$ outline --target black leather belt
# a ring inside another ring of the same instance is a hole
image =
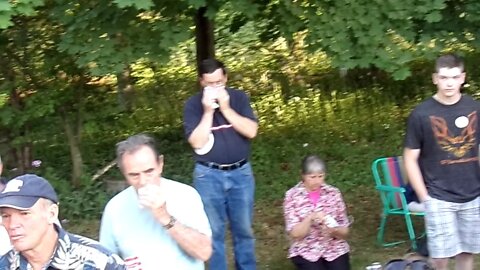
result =
[[[239,161],[234,163],[228,164],[220,164],[213,162],[211,162],[197,161],[198,164],[211,168],[215,169],[228,171],[236,169],[241,167],[244,165],[248,162],[246,159],[243,159]]]

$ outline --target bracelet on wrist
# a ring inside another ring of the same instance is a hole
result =
[[[170,220],[167,224],[163,225],[163,228],[167,230],[171,229],[176,223],[177,220],[176,219],[174,216],[170,216]]]

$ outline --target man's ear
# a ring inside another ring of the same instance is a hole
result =
[[[163,155],[159,155],[158,158],[158,165],[160,169],[160,171],[163,171],[164,160],[164,156]]]
[[[51,204],[48,208],[48,223],[50,224],[54,224],[58,219],[59,208],[58,204]]]
[[[206,85],[205,86],[204,81],[202,77],[200,75],[198,78],[199,85],[202,87],[205,87]]]

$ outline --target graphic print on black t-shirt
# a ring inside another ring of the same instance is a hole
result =
[[[449,129],[446,121],[444,118],[435,116],[430,116],[430,120],[433,133],[436,140],[441,149],[452,154],[459,159],[453,160],[441,160],[441,164],[461,163],[475,161],[478,158],[463,158],[476,144],[477,118],[477,114],[475,110],[467,116],[461,116],[455,119],[455,126],[462,129],[458,136],[454,136]]]

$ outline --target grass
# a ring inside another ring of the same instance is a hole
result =
[[[351,232],[349,242],[351,249],[351,257],[352,269],[363,269],[373,261],[385,262],[391,259],[404,256],[409,248],[408,244],[402,244],[395,247],[387,248],[380,247],[375,243],[376,239],[377,228],[379,224],[381,205],[376,194],[370,186],[360,186],[354,191],[344,194],[345,200],[347,204],[349,214],[353,216],[355,220],[351,228]],[[267,205],[258,205],[255,226],[257,234],[257,251],[259,262],[259,269],[295,269],[286,257],[289,243],[284,231],[284,227],[281,203],[280,201]],[[408,239],[407,233],[403,221],[399,218],[393,218],[387,226],[387,237],[391,239]]]
[[[381,156],[392,156],[401,154],[406,118],[413,105],[418,103],[417,98],[403,101],[401,105],[394,101],[386,98],[385,89],[366,89],[352,93],[337,94],[335,100],[324,100],[322,95],[314,93],[301,98],[284,101],[276,91],[264,95],[254,105],[260,117],[260,134],[253,142],[251,158],[257,185],[254,226],[256,238],[258,269],[273,270],[284,270],[295,269],[286,257],[289,243],[285,233],[282,206],[283,195],[298,179],[299,163],[303,156],[310,153],[318,154],[326,160],[328,169],[327,181],[341,190],[348,208],[348,214],[354,217],[349,240],[351,248],[351,262],[353,270],[361,270],[374,261],[384,262],[404,256],[410,248],[408,243],[389,248],[379,247],[376,243],[376,236],[382,208],[379,198],[373,187],[374,185],[370,170],[371,161]],[[166,160],[164,174],[169,178],[181,181],[190,179],[193,166],[190,148],[184,139],[181,127],[171,128],[169,134],[159,134],[160,148],[165,155]],[[68,230],[97,239],[99,220],[75,220],[65,225]],[[408,239],[405,223],[400,216],[391,219],[387,225],[386,238],[392,240],[404,240]],[[416,218],[415,223],[418,232],[422,231],[422,219]],[[69,207],[83,213],[85,206],[76,204]],[[232,261],[231,242],[227,241],[230,247],[229,258]],[[71,209],[63,209],[67,214]],[[99,209],[102,204],[96,204]]]
[[[350,239],[352,269],[361,269],[375,261],[385,262],[391,259],[402,257],[410,247],[407,243],[390,248],[378,247],[375,242],[381,211],[381,204],[375,191],[370,169],[371,160],[383,155],[389,156],[400,153],[405,114],[403,109],[389,103],[377,101],[374,105],[361,97],[372,97],[373,93],[369,92],[364,95],[346,95],[345,99],[337,100],[336,109],[330,109],[331,105],[319,104],[317,95],[298,101],[294,104],[279,103],[274,111],[268,101],[257,106],[265,106],[265,112],[277,112],[277,114],[261,120],[261,132],[252,145],[252,163],[257,185],[254,225],[258,265],[258,269],[273,270],[283,270],[294,269],[290,261],[286,258],[289,243],[285,233],[282,209],[283,194],[299,180],[299,161],[308,153],[315,153],[320,155],[327,161],[328,173],[327,181],[341,190],[347,205],[349,214],[354,217]],[[166,159],[164,174],[169,178],[179,180],[190,179],[193,166],[189,147],[181,137],[177,142],[165,139],[161,141],[160,148],[164,151]],[[98,239],[98,220],[73,221],[65,226],[71,231]],[[387,237],[398,239],[408,239],[404,221],[400,218],[394,218],[387,226]],[[229,259],[232,260],[231,244],[229,240]],[[304,115],[295,114],[303,111]],[[356,108],[354,113],[351,108]]]
[[[353,190],[345,193],[344,197],[348,207],[349,214],[354,216],[355,221],[352,225],[349,243],[351,247],[351,257],[352,269],[357,270],[363,269],[373,261],[385,262],[391,259],[404,256],[409,248],[408,244],[402,244],[395,247],[385,248],[377,246],[375,242],[380,215],[381,205],[377,195],[371,186],[360,186]],[[284,270],[295,269],[286,257],[289,243],[284,230],[284,225],[281,199],[269,202],[261,201],[256,206],[254,228],[257,240],[256,245],[258,265],[258,269],[267,270]],[[70,221],[64,226],[68,231],[98,239],[99,220],[80,220],[78,221]],[[399,218],[394,218],[387,225],[387,237],[391,239],[408,239],[404,221]],[[231,243],[229,239],[229,259],[232,260]],[[421,222],[417,222],[417,227],[421,229]]]

